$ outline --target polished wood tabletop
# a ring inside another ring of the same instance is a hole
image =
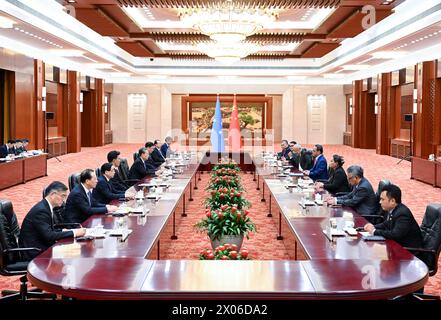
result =
[[[256,158],[253,168],[272,211],[272,219],[281,226],[279,232],[273,236],[284,241],[285,245],[295,244],[296,250],[303,253],[303,259],[280,261],[204,261],[182,260],[151,260],[151,254],[166,232],[167,227],[173,220],[173,235],[179,236],[179,232],[175,232],[175,220],[185,219],[181,213],[175,214],[191,196],[190,192],[196,186],[199,160],[185,167],[184,172],[171,181],[172,186],[163,194],[163,198],[155,204],[150,204],[150,213],[145,217],[130,215],[126,218],[127,228],[134,230],[124,242],[117,236],[85,242],[62,240],[33,260],[28,266],[28,277],[33,284],[47,291],[83,299],[195,299],[199,298],[246,299],[385,299],[407,294],[422,288],[429,278],[426,265],[393,241],[367,242],[356,236],[333,237],[331,242],[323,233],[331,217],[336,217],[340,229],[345,222],[344,215],[353,214],[356,227],[363,225],[366,221],[350,208],[332,208],[325,206],[315,206],[304,210],[299,204],[302,192],[290,192],[285,186],[288,182],[276,177],[274,168],[266,166]],[[114,229],[117,217],[95,215],[86,221],[85,226],[90,227],[102,225],[104,229]],[[136,206],[133,202],[127,206]],[[268,223],[273,223],[269,217]]]

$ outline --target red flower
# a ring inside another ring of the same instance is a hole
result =
[[[245,210],[244,212],[244,216],[247,216],[249,214],[249,210]]]
[[[222,260],[230,260],[230,258],[226,256],[222,256],[221,259]]]
[[[208,218],[211,218],[211,212],[207,212],[206,215]]]
[[[229,244],[225,244],[222,246],[226,247],[224,248],[227,249],[231,248],[231,245]]]
[[[241,193],[236,193],[235,195],[236,197],[240,197],[241,195]]]
[[[224,198],[224,194],[220,194],[220,198]]]
[[[234,197],[234,193],[230,193],[230,197]]]
[[[213,260],[214,259],[214,255],[215,254],[212,253],[208,254],[207,258],[210,260]]]
[[[217,247],[218,250],[223,251],[225,250],[225,246],[221,246]]]
[[[223,214],[222,213],[218,213],[219,220],[220,219],[224,218],[223,217]]]
[[[233,244],[232,243],[231,248],[232,250],[237,251],[238,248],[237,245]]]
[[[236,250],[235,252],[234,250],[230,252],[229,255],[231,259],[236,259],[238,254]]]
[[[232,207],[231,210],[232,213],[234,213],[238,210],[237,209],[236,207]]]
[[[237,213],[237,221],[239,221],[241,217],[241,214],[239,213]]]
[[[240,254],[242,258],[247,258],[248,256],[248,250],[244,249],[240,251]]]

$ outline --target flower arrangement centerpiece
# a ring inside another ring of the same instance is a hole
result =
[[[244,249],[239,251],[237,246],[234,244],[225,244],[215,248],[214,250],[206,249],[201,251],[199,256],[199,260],[250,260],[249,257],[248,250]]]
[[[233,177],[235,176],[212,176],[210,180],[208,185],[207,190],[219,190],[225,188],[234,189],[234,190],[239,192],[243,191],[241,180],[239,176]]]
[[[201,221],[196,224],[196,227],[201,231],[207,232],[214,248],[221,244],[226,238],[230,242],[236,241],[235,245],[241,246],[244,235],[249,239],[249,232],[253,232],[256,231],[256,227],[250,218],[248,210],[241,210],[236,207],[238,206],[231,206],[226,204],[221,206],[217,209],[213,210],[209,208],[206,209],[205,216]]]
[[[250,203],[243,197],[243,193],[233,188],[224,187],[217,190],[210,190],[210,197],[206,198],[205,203],[206,207],[214,210],[219,208],[224,205],[228,205],[232,206],[235,205],[239,209],[243,209],[249,207]]]
[[[251,221],[248,209],[250,204],[243,195],[244,192],[239,174],[240,170],[236,162],[229,161],[222,161],[214,167],[212,171],[212,175],[207,190],[210,194],[205,200],[206,209],[204,218],[194,225],[199,230],[207,233],[212,243],[212,247],[215,248],[224,243],[235,243],[240,249],[244,236],[249,237],[248,233],[256,230],[255,224]]]

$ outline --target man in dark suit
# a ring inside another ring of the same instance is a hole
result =
[[[160,150],[159,144],[159,140],[154,140],[154,147],[151,153],[150,154],[151,163],[155,165],[155,167],[159,167],[161,165],[165,162],[165,159],[162,154]],[[146,148],[148,148],[147,145],[146,143]]]
[[[17,139],[15,145],[15,155],[20,155],[23,151],[24,153],[23,144],[23,140],[19,139]]]
[[[301,148],[300,155],[300,166],[302,170],[309,170],[313,167],[314,163],[312,153],[312,151],[304,148]]]
[[[334,198],[328,198],[327,202],[331,205],[341,205],[351,207],[355,209],[359,214],[364,215],[375,215],[379,213],[379,209],[377,201],[376,196],[370,183],[364,176],[363,168],[357,165],[352,165],[347,170],[347,175],[349,183],[352,187],[352,191],[348,194],[340,197]]]
[[[129,174],[130,179],[137,180],[139,180],[143,179],[147,176],[154,176],[155,174],[155,170],[154,166],[150,163],[147,163],[147,162],[149,155],[147,148],[141,148],[138,152],[139,156],[137,160],[134,162],[130,169]],[[150,142],[152,145],[154,144]]]
[[[15,140],[11,140],[10,138],[5,145],[1,146],[0,151],[0,157],[3,158],[7,157],[9,155],[15,155],[15,147],[14,149]]]
[[[329,177],[328,172],[327,161],[323,154],[323,146],[319,144],[316,144],[313,149],[314,164],[311,170],[304,170],[303,173],[308,176],[313,180],[327,180]]]
[[[125,199],[125,192],[120,192],[117,190],[115,190],[110,182],[110,180],[114,177],[115,173],[110,163],[104,163],[101,167],[101,171],[102,175],[98,178],[98,182],[96,186],[93,190],[92,195],[96,202],[105,204],[109,204],[112,200]]]
[[[285,160],[289,158],[289,154],[290,150],[288,141],[286,140],[282,140],[281,145],[282,151],[277,154],[278,159],[283,160]]]
[[[115,172],[114,176],[110,180],[110,182],[115,190],[119,192],[124,192],[130,187],[124,180],[121,174],[120,169],[121,160],[119,156],[121,152],[114,150],[112,151],[111,151],[107,154],[107,158],[108,162],[112,165],[113,169]]]
[[[108,212],[113,212],[117,210],[116,206],[102,204],[97,202],[92,196],[92,192],[97,184],[97,178],[93,169],[86,169],[80,173],[80,184],[77,184],[68,196],[65,209],[68,220],[75,223],[82,223],[94,214],[104,214]]]
[[[172,150],[171,149],[172,137],[168,136],[165,139],[165,143],[161,146],[160,151],[164,158],[168,158],[168,157],[175,152]]]
[[[382,236],[387,239],[393,240],[406,247],[418,248],[422,247],[422,235],[420,229],[409,208],[401,203],[401,191],[399,187],[390,183],[384,187],[380,196],[380,204],[383,210],[388,213],[385,221],[379,224],[373,225],[369,223],[364,226],[365,230],[374,235]]]
[[[45,190],[45,198],[33,206],[23,221],[20,234],[19,242],[21,247],[33,247],[41,249],[43,251],[50,247],[58,240],[66,238],[84,236],[87,229],[81,228],[69,230],[65,229],[59,229],[55,227],[54,216],[54,209],[63,205],[63,203],[67,196],[67,187],[62,183],[58,181],[53,181]],[[26,257],[30,260],[34,258],[39,252],[29,251]]]

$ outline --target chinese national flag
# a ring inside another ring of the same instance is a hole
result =
[[[233,109],[231,114],[229,130],[228,141],[230,147],[230,151],[240,151],[241,147],[242,147],[241,134],[240,127],[238,110],[236,100],[236,96],[234,95],[233,105]]]

